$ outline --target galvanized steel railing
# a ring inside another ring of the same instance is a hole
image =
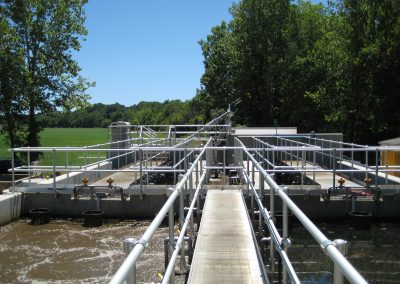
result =
[[[342,272],[351,283],[368,283],[353,266],[348,261],[340,252],[336,247],[335,243],[327,238],[299,208],[290,198],[285,192],[283,188],[278,186],[267,172],[250,153],[240,140],[236,140],[243,146],[243,151],[257,169],[262,177],[270,187],[270,199],[272,204],[274,198],[274,194],[278,195],[284,203],[293,213],[317,242],[334,263],[334,264],[338,266]],[[269,220],[271,217],[266,214],[266,208],[259,202],[260,210],[262,210],[264,219],[268,227],[272,229],[271,234],[275,240],[273,242],[278,242],[279,240],[274,232],[274,226],[272,226]],[[286,267],[290,273],[290,277],[293,278],[293,272],[291,267],[284,260]],[[283,218],[287,220],[287,211],[286,214]],[[281,253],[281,249],[277,251]],[[285,211],[282,213],[285,215]],[[271,210],[273,213],[273,208]]]
[[[182,192],[186,183],[198,165],[199,161],[201,167],[201,161],[206,150],[205,148],[204,148],[193,163],[186,173],[171,192],[169,197],[146,231],[142,236],[136,243],[134,247],[117,271],[109,283],[112,284],[122,283],[129,278],[133,283],[136,278],[132,276],[136,271],[136,264],[138,260],[144,251],[148,244],[152,238],[156,230],[160,225],[162,221],[174,205],[174,203],[178,196],[183,197]],[[180,204],[180,214],[182,219],[183,213],[183,200],[181,197]],[[204,173],[202,176],[204,181]],[[170,217],[174,215],[171,213]],[[210,143],[211,139],[207,142]],[[183,249],[181,246],[181,252]],[[174,239],[172,236],[172,240]]]

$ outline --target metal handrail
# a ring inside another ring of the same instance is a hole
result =
[[[112,284],[123,283],[129,276],[130,272],[134,266],[152,238],[156,230],[159,226],[169,210],[173,206],[176,199],[180,194],[186,182],[196,167],[196,165],[202,158],[206,150],[207,149],[203,149],[186,173],[178,183],[165,203],[151,223],[148,228],[139,240],[117,271],[109,283]],[[211,142],[210,138],[207,144]]]
[[[251,154],[246,148],[240,140],[238,142],[242,143],[244,153],[246,153],[247,157],[252,161],[254,166],[258,169],[271,189],[275,191],[286,205],[288,206],[293,213],[317,242],[323,250],[331,259],[341,270],[348,280],[352,283],[368,283],[360,274],[351,264],[339,251],[336,247],[334,243],[326,237],[289,197],[284,191],[281,187],[279,187],[271,177],[262,167]]]
[[[200,178],[199,183],[193,196],[193,198],[189,208],[183,225],[180,231],[180,234],[176,243],[175,246],[174,250],[171,256],[167,267],[162,280],[162,284],[165,284],[169,282],[172,273],[176,273],[174,272],[176,260],[186,233],[187,228],[191,220],[194,209],[194,207],[197,201],[198,196],[202,188],[202,186],[206,176],[206,170],[203,170],[203,172]]]
[[[289,276],[293,283],[301,283],[290,261],[288,256],[285,251],[282,243],[283,239],[280,235],[274,223],[273,224],[273,219],[266,208],[263,205],[259,195],[257,193],[249,177],[245,171],[242,172],[247,182],[251,189],[253,195],[258,205],[261,212],[262,217],[270,232],[272,241],[275,243],[275,247],[280,255],[284,265],[288,272]]]

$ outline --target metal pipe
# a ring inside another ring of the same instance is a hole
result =
[[[273,219],[266,209],[263,207],[261,199],[258,196],[249,176],[245,173],[244,177],[250,186],[253,195],[261,211],[264,222],[267,226],[270,232],[272,242],[270,242],[270,247],[275,244],[276,249],[283,261],[283,263],[287,270],[292,282],[295,283],[301,283],[297,276],[295,271],[284,249],[284,239],[280,237],[279,233],[276,228],[274,222],[273,224]]]
[[[290,209],[313,237],[321,246],[323,250],[340,268],[348,280],[354,283],[367,283],[365,280],[353,266],[344,258],[333,244],[334,243],[325,237],[325,236],[312,222],[297,206],[286,194],[272,179],[269,174],[264,171],[261,166],[257,162],[256,166],[263,175],[272,190],[275,190],[280,197],[287,205]],[[254,159],[246,148],[242,149],[252,161],[254,164],[255,160]]]
[[[11,158],[12,174],[12,192],[15,192],[15,159],[14,155],[15,155],[14,149],[11,149]]]
[[[174,206],[171,206],[170,210],[169,208],[169,219],[168,217],[169,223],[169,257],[170,255],[169,261],[171,260],[175,245],[174,228],[175,223],[174,216]],[[170,275],[169,279],[171,284],[174,284],[175,282],[175,273],[174,273]],[[173,191],[173,187],[170,191],[171,192]]]
[[[191,217],[193,213],[195,204],[201,190],[204,181],[206,176],[206,170],[204,170],[200,179],[199,185],[197,187],[195,192],[194,197],[191,203],[181,231],[177,241],[173,252],[170,258],[170,261],[166,269],[162,282],[164,284],[168,283],[168,280],[170,276],[174,270],[177,256],[178,256],[180,250],[185,248],[183,247],[181,248],[189,222]]]
[[[53,153],[52,157],[53,163],[53,188],[54,194],[56,197],[56,171],[55,156],[55,149],[53,149]]]
[[[337,239],[333,241],[335,245],[341,254],[345,257],[347,256],[348,252],[348,246],[349,246],[347,241],[341,239]],[[336,284],[343,284],[344,282],[344,276],[337,264],[334,264],[334,268],[333,283]]]
[[[141,255],[146,247],[147,247],[148,243],[152,238],[156,230],[169,210],[171,206],[173,206],[176,199],[179,195],[182,188],[187,179],[189,174],[194,170],[195,165],[201,158],[205,152],[205,148],[199,155],[192,166],[188,171],[183,177],[181,181],[176,185],[175,189],[167,200],[145,232],[140,240],[138,240],[138,243],[119,268],[109,283],[111,284],[122,283],[126,280],[131,269],[136,263],[138,259]],[[210,139],[208,143],[211,141]]]
[[[287,239],[288,237],[288,210],[287,206],[285,202],[283,202],[282,207],[282,223],[283,239]],[[282,271],[283,277],[283,284],[287,284],[288,282],[287,272],[285,267],[284,266]],[[287,247],[284,248],[284,249],[287,254]],[[285,188],[285,189],[287,193],[287,188]]]

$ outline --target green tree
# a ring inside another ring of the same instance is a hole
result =
[[[15,55],[15,60],[23,64],[14,67],[18,69],[16,73],[17,77],[10,78],[17,84],[21,84],[16,95],[12,90],[8,90],[8,94],[2,94],[2,98],[9,96],[22,101],[23,109],[18,110],[20,114],[27,114],[27,135],[23,145],[39,146],[39,133],[41,128],[37,119],[37,113],[47,114],[55,111],[59,108],[67,109],[83,107],[87,105],[89,97],[85,92],[93,84],[79,75],[80,68],[72,56],[72,51],[81,49],[80,40],[88,33],[84,27],[85,15],[83,7],[88,0],[75,0],[67,1],[57,0],[53,1],[41,0],[1,0],[0,5],[9,30],[15,34],[15,46],[5,53]]]
[[[208,120],[212,119],[212,111],[216,109],[226,108],[229,103],[235,100],[238,95],[237,90],[235,87],[237,77],[236,68],[238,66],[236,50],[234,45],[232,32],[228,25],[223,21],[219,26],[213,27],[210,35],[207,36],[206,40],[200,40],[199,43],[202,49],[204,60],[204,65],[205,71],[201,78],[201,87],[198,91],[198,103],[201,103],[205,115],[205,119]]]

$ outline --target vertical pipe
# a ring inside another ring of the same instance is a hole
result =
[[[333,182],[332,189],[335,189],[335,185],[336,185],[335,181],[336,169],[336,163],[335,159],[336,153],[336,149],[334,149],[336,148],[332,149],[332,156],[333,160],[332,164],[333,168]]]
[[[188,168],[188,157],[187,150],[185,147],[183,155],[184,157],[183,156],[184,162],[184,167],[185,173],[187,172]],[[188,181],[187,179],[184,185],[184,198],[187,193],[187,187]]]
[[[56,194],[56,171],[55,156],[55,151],[56,151],[54,147],[52,152],[53,168],[53,189],[55,196]]]
[[[174,216],[174,205],[172,205],[169,210],[168,216],[169,226],[169,256],[171,259],[174,249],[175,245],[174,232],[174,221],[175,223]],[[175,282],[175,272],[173,272],[172,274],[171,272],[170,283],[170,284],[174,284]],[[169,194],[171,194],[172,193],[174,189],[172,188],[169,189]]]
[[[261,202],[263,202],[264,190],[264,177],[260,172],[259,177],[259,194]],[[259,229],[259,238],[261,239],[263,236],[263,225],[262,210],[264,208],[259,208],[259,225],[258,223]]]
[[[151,151],[150,153],[147,149],[145,152],[145,158],[144,160],[146,180],[146,185],[150,184],[149,183],[149,176],[148,167],[149,157],[151,162]]]
[[[225,185],[226,175],[226,150],[224,145],[223,154],[223,178],[222,185]]]
[[[313,153],[313,167],[316,167],[316,150],[314,150]],[[315,173],[316,168],[314,168],[313,173],[313,179],[314,183],[315,181],[316,171]]]
[[[196,215],[197,231],[199,231],[200,223],[200,198],[202,190],[202,184],[198,195],[197,194],[196,207],[197,214]]]
[[[282,219],[283,239],[287,239],[288,237],[288,208],[286,202],[282,200],[282,209],[283,217]],[[284,265],[282,270],[283,280],[283,284],[287,284],[288,282],[288,277],[287,272],[285,268],[285,266]],[[287,254],[288,247],[287,249],[286,245],[284,249]],[[285,188],[285,192],[287,195],[287,188]]]
[[[366,156],[365,161],[366,159],[365,167],[365,171],[366,169],[365,174],[365,178],[368,178],[368,172],[369,164],[368,157],[369,159],[368,155],[369,157],[368,153],[369,154],[368,150],[366,150]]]
[[[69,151],[66,151],[66,159],[67,175],[67,183],[69,183],[69,181],[70,173],[68,169],[69,167]]]
[[[348,246],[349,246],[347,241],[341,239],[337,239],[333,241],[333,242],[340,253],[341,253],[346,257],[348,253]],[[341,284],[345,283],[344,278],[344,276],[342,272],[337,264],[334,264],[334,268],[333,283],[336,284]]]
[[[143,182],[142,175],[143,173],[142,174],[143,168],[142,170],[143,165],[142,164],[142,158],[143,152],[142,154],[142,149],[139,149],[139,172],[140,188],[140,195],[142,198],[143,194]]]
[[[270,244],[270,268],[273,273],[275,270],[275,250],[274,246],[275,246],[273,241],[271,241]],[[275,214],[274,211],[274,190],[271,186],[270,188],[270,217],[273,221],[274,219]]]
[[[199,187],[198,186],[199,181],[198,178],[199,178],[198,176],[199,172],[198,168],[198,164],[197,162],[195,169],[195,188]]]
[[[333,165],[333,156],[331,156],[330,159],[330,166],[332,169]],[[332,149],[332,141],[330,141],[329,144],[329,148]]]
[[[287,152],[287,149],[284,153],[284,155],[286,163],[287,163],[288,150]],[[285,148],[287,146],[287,142],[285,139],[285,146],[284,144]]]
[[[351,171],[352,169],[351,174],[351,180],[353,180],[354,172],[353,173],[354,167],[353,168],[354,164],[354,150],[353,152],[354,145],[355,144],[351,143],[351,149],[352,147],[351,154]]]
[[[304,156],[305,151],[300,152],[302,153],[301,160],[302,169],[301,178],[301,185],[305,184],[304,183],[304,177],[306,173],[304,168],[305,166],[305,156],[304,158],[305,154]]]
[[[252,161],[252,181],[254,187],[255,184],[255,165]]]
[[[12,191],[15,192],[15,159],[14,155],[15,155],[14,149],[11,149],[11,158],[12,174]]]
[[[292,167],[293,163],[293,150],[291,150],[291,152],[290,157],[291,155],[290,164]],[[293,144],[291,140],[290,143],[290,147],[293,147]]]
[[[203,162],[202,161],[204,154],[200,160],[199,159],[200,167],[200,173],[204,172],[203,171]]]
[[[339,161],[340,171],[342,168],[342,164],[343,156],[342,158],[343,154],[343,150],[341,150],[339,156]],[[340,148],[344,148],[343,142],[340,142],[339,146]]]
[[[30,185],[31,182],[31,166],[30,155],[30,151],[28,151],[27,154],[27,158],[28,170],[29,168],[28,173],[28,181]]]
[[[385,180],[385,184],[388,184],[388,151],[386,148],[385,153],[385,161],[386,165]]]
[[[378,172],[379,156],[379,151],[377,147],[375,154],[376,155],[375,162],[375,189],[377,189],[378,185]]]
[[[179,229],[181,230],[183,226],[185,218],[184,215],[184,196],[183,187],[182,189],[179,196]],[[181,269],[184,270],[185,270],[186,267],[185,262],[185,246],[183,245],[181,249]]]
[[[250,173],[249,168],[250,167],[249,164],[249,158],[250,157],[246,156],[247,160],[247,176],[250,177]],[[250,192],[249,194],[250,190],[250,186],[249,185],[250,181],[249,178],[247,184],[246,182],[247,186],[247,193],[249,196]]]
[[[175,168],[176,162],[176,151],[173,151],[173,164]],[[175,185],[177,183],[176,179],[177,175],[175,171],[173,174],[174,179],[173,177],[173,184]]]
[[[128,238],[123,240],[123,249],[126,255],[130,255],[129,254],[133,249],[137,242],[135,239],[131,238]],[[131,270],[130,271],[126,280],[127,284],[136,284],[136,265],[137,264],[133,265]]]
[[[193,172],[192,172],[189,177],[189,194],[190,192],[189,204],[191,204],[193,199],[194,190],[196,187],[194,188],[193,185]],[[194,219],[193,214],[192,212],[190,219],[190,227],[192,235],[194,236],[195,232],[194,227]],[[191,168],[192,163],[190,163],[189,165]]]

